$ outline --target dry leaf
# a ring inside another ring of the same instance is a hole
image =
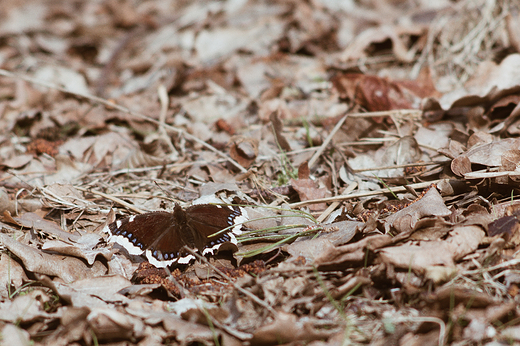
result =
[[[384,41],[390,39],[393,45],[393,52],[398,60],[405,62],[410,62],[413,58],[414,52],[407,49],[401,37],[405,35],[420,35],[423,33],[424,29],[419,26],[412,26],[385,25],[375,28],[369,28],[356,37],[356,39],[342,52],[342,60],[356,60],[366,55],[365,51],[371,44],[383,42]]]
[[[26,213],[18,217],[12,217],[4,211],[4,217],[8,218],[9,221],[19,226],[22,226],[26,228],[31,228],[35,230],[41,231],[45,233],[50,234],[64,240],[69,241],[73,241],[79,239],[79,235],[72,234],[64,231],[55,223],[51,221],[45,220],[38,215],[34,213]]]
[[[352,266],[358,265],[363,262],[367,254],[367,248],[373,251],[374,250],[392,243],[396,240],[387,235],[378,235],[367,237],[360,241],[354,243],[336,247],[334,246],[329,246],[323,250],[322,255],[315,259],[315,263],[319,270],[338,270]]]
[[[2,338],[3,336],[2,342],[8,345],[26,345],[31,344],[30,335],[27,331],[20,328],[14,324],[6,324],[1,330]]]
[[[315,340],[326,339],[337,331],[332,331],[320,330],[313,325],[312,320],[298,320],[296,315],[279,312],[274,321],[256,330],[251,341],[251,345],[271,345],[277,343],[288,343],[303,340]]]
[[[248,137],[241,136],[237,136],[232,138],[230,147],[229,152],[230,157],[232,158],[245,168],[249,168],[254,162],[258,154],[258,144],[256,140],[252,138]]]
[[[328,249],[334,245],[341,245],[349,242],[362,227],[363,223],[354,221],[343,221],[326,225],[326,231],[318,237],[312,237],[303,239],[299,239],[292,243],[282,248],[294,257],[302,256],[311,263],[314,259],[322,256],[326,249]]]
[[[0,303],[0,320],[7,322],[16,323],[24,322],[22,323],[32,322],[38,319],[43,319],[52,317],[53,314],[47,313],[44,308],[44,303],[46,295],[42,290],[35,290],[29,294],[17,296],[14,300],[6,300]]]
[[[44,243],[41,250],[49,251],[85,259],[89,265],[92,265],[98,255],[106,259],[107,261],[111,259],[114,251],[104,248],[99,248],[95,249],[101,240],[101,236],[92,233],[88,233],[83,235],[73,243],[68,243],[58,240],[49,240]]]
[[[28,163],[34,158],[33,155],[19,155],[3,161],[1,165],[11,168],[20,168],[24,166]]]
[[[421,99],[430,96],[436,92],[431,81],[429,74],[421,81],[414,82],[410,81],[394,81],[376,76],[351,73],[337,76],[332,79],[333,84],[340,94],[340,98],[347,98],[354,101],[363,107],[370,111],[381,111],[397,109],[404,109],[419,108]]]
[[[92,277],[102,275],[106,273],[106,268],[99,262],[95,262],[93,266],[88,266],[82,261],[76,258],[57,255],[47,254],[41,251],[20,243],[5,234],[0,234],[0,243],[20,259],[23,263],[25,269],[34,273],[42,274],[59,277],[66,282],[72,282],[82,278]]]
[[[423,241],[416,243],[409,243],[399,246],[384,248],[378,251],[382,261],[389,263],[396,267],[404,269],[412,269],[418,272],[424,272],[428,267],[437,266],[453,267],[456,261],[473,252],[477,249],[485,234],[481,227],[475,226],[464,226],[462,227],[457,227],[450,233],[450,237],[445,241]]]
[[[421,218],[429,216],[447,216],[451,214],[451,211],[446,207],[442,198],[438,191],[434,186],[428,190],[424,196],[417,201],[414,202],[404,209],[400,210],[386,218],[385,223],[385,228],[386,232],[390,232],[391,228],[395,229],[400,233],[408,233],[414,231],[417,223]]]
[[[293,188],[297,191],[301,201],[311,200],[315,199],[324,198],[330,193],[326,188],[319,188],[318,183],[310,179],[299,179],[297,180],[291,179],[290,183]],[[326,203],[316,203],[309,206],[310,210],[322,210],[326,208]]]
[[[17,289],[25,282],[29,281],[29,280],[22,267],[19,263],[6,254],[2,253],[0,256],[0,297],[7,298]]]
[[[143,336],[145,327],[143,323],[140,319],[131,316],[131,315],[122,313],[114,309],[106,308],[94,308],[87,317],[88,324],[92,329],[96,336],[100,341],[111,340],[118,338],[129,339],[136,338],[140,338]]]

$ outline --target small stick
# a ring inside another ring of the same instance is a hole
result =
[[[365,192],[353,194],[348,195],[344,196],[343,195],[325,198],[310,200],[294,203],[288,205],[289,208],[293,208],[303,206],[310,204],[329,202],[341,201],[360,197],[364,197],[382,194],[392,192],[403,192],[408,190],[403,186],[399,186],[397,187],[391,187],[383,189]],[[439,183],[442,179],[432,181],[413,184],[410,184],[407,186],[417,189],[425,188],[433,184]]]
[[[339,201],[335,201],[317,218],[317,222],[319,223],[323,222],[325,218],[329,216],[336,208],[341,202]],[[354,182],[348,186],[343,192],[340,196],[346,196],[358,186],[358,182]]]
[[[335,126],[327,137],[324,141],[320,147],[318,151],[317,150],[311,159],[310,159],[308,164],[309,168],[312,168],[317,160],[322,154],[332,139],[332,138],[343,124],[349,115],[350,114],[346,114]]]
[[[401,116],[405,115],[420,116],[422,113],[422,111],[417,109],[398,109],[400,110],[378,111],[373,112],[355,113],[351,113],[347,115],[350,117],[365,118],[376,117],[380,117],[385,116],[392,117],[397,115],[401,115]]]
[[[371,167],[367,168],[357,169],[353,169],[353,172],[357,173],[367,171],[382,170],[393,169],[411,167],[417,167],[426,166],[439,165],[451,163],[451,160],[445,160],[447,161],[442,161],[434,162],[436,161],[407,164],[388,166]]]

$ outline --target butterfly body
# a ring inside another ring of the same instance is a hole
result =
[[[186,264],[195,258],[184,246],[194,249],[203,255],[209,254],[214,255],[223,243],[230,243],[237,244],[235,236],[242,233],[242,223],[248,220],[246,211],[242,208],[235,206],[226,206],[207,204],[194,205],[184,210],[177,203],[172,213],[161,211],[147,213],[118,220],[106,226],[104,231],[109,234],[109,241],[117,243],[126,249],[129,254],[136,255],[145,254],[150,263],[157,267],[166,267],[175,263]],[[229,227],[226,231],[221,231]]]

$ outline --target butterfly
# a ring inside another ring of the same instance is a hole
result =
[[[244,228],[243,223],[249,220],[246,212],[243,208],[236,206],[205,204],[192,205],[185,210],[179,205],[175,204],[173,212],[159,211],[146,213],[132,216],[116,221],[105,226],[104,231],[109,234],[109,242],[115,242],[122,246],[132,255],[145,255],[149,262],[156,267],[161,268],[169,266],[175,263],[184,264],[190,263],[196,257],[184,248],[184,245],[204,255],[215,255],[219,248],[226,243],[237,244],[236,236],[241,234]]]

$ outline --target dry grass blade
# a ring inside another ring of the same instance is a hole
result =
[[[84,205],[73,203],[62,198],[48,189],[49,188],[41,187],[39,189],[44,197],[56,203],[64,206],[68,208],[73,208],[81,210],[87,209],[96,212],[109,212],[103,209],[94,206],[96,205],[89,201],[82,199],[75,198],[75,200],[81,201]]]
[[[311,235],[316,233],[323,229],[323,228],[317,225],[316,226],[296,225],[292,225],[290,226],[281,226],[277,229],[271,229],[271,231],[275,231],[286,230],[295,228],[299,228],[306,227],[305,229],[295,234],[289,235],[281,235],[258,237],[254,237],[255,240],[262,240],[260,239],[270,240],[278,238],[282,238],[282,239],[272,244],[267,245],[261,248],[251,251],[243,253],[236,254],[245,258],[251,257],[267,252],[280,246],[281,245],[292,242],[298,238]],[[241,240],[244,241],[245,239]]]

